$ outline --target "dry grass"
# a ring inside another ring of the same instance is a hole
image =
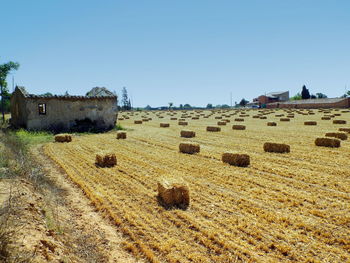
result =
[[[72,136],[69,134],[59,134],[55,135],[55,141],[58,142],[71,142],[72,140]]]
[[[242,167],[246,167],[249,166],[250,162],[250,158],[249,155],[245,154],[240,154],[227,152],[222,154],[222,161],[231,165]]]
[[[103,151],[97,154],[96,153],[95,163],[97,166],[102,167],[111,167],[116,165],[117,163],[116,155],[113,153],[111,153]]]
[[[346,133],[336,132],[328,132],[330,133],[326,133],[325,136],[328,137],[332,137],[342,140],[347,140],[348,137]]]
[[[345,132],[350,133],[350,128],[340,128],[337,130]]]
[[[207,131],[212,132],[217,132],[221,131],[221,128],[216,126],[207,126],[206,129]]]
[[[289,153],[290,151],[290,146],[286,144],[274,143],[266,142],[265,144],[264,142],[263,148],[265,152],[282,153]]]
[[[183,130],[180,132],[180,136],[186,138],[190,138],[195,137],[195,134],[197,134],[193,131],[187,130]]]
[[[317,125],[317,122],[315,121],[306,121],[305,120],[304,125],[314,126]]]
[[[172,179],[167,179],[163,178],[158,181],[158,195],[162,203],[168,208],[173,206],[177,206],[182,208],[186,208],[189,206],[190,202],[190,196],[189,189],[185,182],[183,180],[179,179],[176,180]]]
[[[245,130],[246,128],[246,126],[244,125],[233,125],[232,128],[234,130]]]
[[[179,151],[183,153],[192,154],[201,152],[200,151],[200,145],[196,143],[186,142],[184,142],[179,144]]]
[[[228,123],[225,121],[220,121],[216,123],[218,124],[216,125],[223,126],[224,126]]]
[[[288,122],[291,120],[288,118],[280,118],[280,121],[283,122]]]
[[[340,141],[341,140],[329,138],[316,138],[315,143],[316,146],[320,146],[327,147],[337,148],[341,146]]]
[[[330,121],[319,121],[323,112],[314,111],[316,115],[309,115],[307,110],[297,110],[302,113],[291,110],[295,116],[292,122],[286,123],[281,122],[272,129],[264,121],[250,117],[245,119],[246,130],[238,133],[227,126],[221,126],[221,133],[207,133],[205,127],[216,122],[215,115],[228,115],[232,123],[238,111],[204,111],[206,118],[202,117],[190,124],[191,130],[196,132],[195,143],[200,144],[200,154],[188,155],[179,153],[178,146],[183,138],[179,137],[182,126],[173,125],[167,129],[160,129],[156,112],[148,112],[154,120],[141,126],[132,124],[138,118],[137,114],[122,122],[123,127],[134,129],[128,133],[128,140],[116,141],[114,133],[82,136],[67,144],[48,143],[45,148],[46,154],[62,167],[73,181],[80,186],[94,205],[114,222],[117,227],[128,239],[127,250],[152,262],[349,262],[350,186],[349,176],[350,142],[343,140],[341,148],[330,148],[316,147],[314,143],[316,137],[323,137],[326,132],[334,130],[334,124]],[[159,205],[157,197],[157,181],[160,175],[172,179],[184,178],[191,192],[191,204],[188,210],[173,209],[169,211]],[[230,148],[236,152],[249,154],[252,161],[245,169],[223,164],[221,155]],[[101,150],[113,150],[118,156],[118,166],[107,169],[100,169],[94,165],[94,153]],[[293,149],[289,154],[266,154],[261,147],[266,141],[286,143]],[[251,116],[264,113],[268,121],[278,121],[280,117],[274,115],[290,114],[282,110],[257,112],[246,111]],[[306,120],[318,121],[317,130],[304,125]],[[175,112],[179,119],[183,114],[195,116],[195,112]],[[342,119],[350,121],[350,113],[342,113]],[[164,114],[164,120],[168,121],[171,117]]]
[[[333,124],[346,124],[347,123],[346,120],[333,120]]]
[[[127,133],[124,131],[118,131],[117,133],[117,137],[115,138],[120,139],[126,139],[127,137]]]
[[[184,121],[180,121],[179,120],[178,125],[187,126],[188,124],[188,122]]]

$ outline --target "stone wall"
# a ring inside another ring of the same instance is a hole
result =
[[[328,102],[321,102],[322,100],[320,99],[320,103],[309,103],[305,102],[301,103],[295,103],[289,102],[291,103],[286,102],[282,103],[273,103],[267,104],[267,108],[293,108],[308,109],[327,108],[349,108],[350,106],[350,98],[344,98],[344,99],[334,102],[326,103]]]
[[[12,126],[17,127],[21,127],[26,128],[27,112],[26,110],[25,99],[22,93],[18,92],[14,92],[12,96],[11,97],[11,118],[10,122]]]
[[[111,129],[115,126],[117,110],[116,105],[116,100],[108,98],[80,99],[68,99],[46,98],[32,98],[26,100],[26,108],[28,113],[27,128],[32,130],[41,129],[45,129],[57,131],[70,130],[80,131],[95,130],[106,130]],[[46,115],[40,115],[38,105],[41,103],[45,103],[46,107]]]

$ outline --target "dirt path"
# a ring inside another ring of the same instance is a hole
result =
[[[61,243],[62,256],[67,260],[73,262],[136,262],[136,260],[125,251],[121,246],[123,242],[123,238],[116,228],[108,222],[108,220],[102,217],[91,204],[89,200],[84,196],[83,192],[66,177],[64,172],[60,169],[49,159],[43,154],[41,146],[32,147],[32,153],[37,162],[41,164],[45,173],[56,185],[56,191],[47,192],[44,199],[51,199],[50,203],[56,206],[51,208],[51,216],[55,224],[54,226],[56,234],[55,239]],[[69,260],[66,255],[70,256]]]
[[[122,248],[123,238],[116,228],[93,207],[80,189],[74,185],[56,165],[42,153],[41,146],[32,146],[30,155],[34,158],[30,161],[33,166],[26,176],[6,176],[7,168],[1,168],[0,185],[0,262],[121,262],[142,262],[135,259]],[[11,165],[20,165],[14,159]],[[2,155],[4,148],[2,144]],[[37,176],[40,172],[41,176]]]

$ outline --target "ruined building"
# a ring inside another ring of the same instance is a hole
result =
[[[58,95],[36,95],[27,93],[24,87],[17,87],[11,97],[11,118],[10,122],[13,127],[18,128],[24,128],[30,130],[49,130],[54,132],[71,131],[83,132],[84,131],[100,131],[112,129],[116,125],[117,111],[117,96],[105,88],[94,88],[84,96]]]

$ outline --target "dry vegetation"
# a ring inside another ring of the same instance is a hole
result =
[[[152,262],[344,262],[350,261],[350,143],[345,139],[339,148],[319,147],[315,145],[315,138],[325,138],[326,133],[337,132],[339,128],[349,128],[346,124],[342,126],[332,121],[339,119],[350,122],[350,113],[337,110],[324,112],[316,110],[293,110],[288,111],[254,110],[241,112],[233,111],[197,111],[120,113],[121,124],[129,129],[127,140],[117,140],[115,133],[99,134],[74,137],[71,143],[50,143],[45,146],[45,153],[53,159],[84,192],[97,208],[108,217],[125,236],[124,248],[137,256],[145,258]],[[160,178],[171,180],[183,179],[189,187],[190,204],[187,209],[174,208],[170,210],[159,204],[157,186]],[[180,122],[188,122],[189,129],[197,134],[190,139],[192,144],[200,146],[200,152],[192,155],[179,152],[179,144],[187,139],[179,136],[183,127]],[[221,162],[222,154],[231,151],[248,154],[251,162],[248,167],[231,166]],[[100,150],[116,153],[118,164],[110,168],[102,168],[95,165],[95,156]],[[229,126],[221,126],[221,132],[207,132],[207,127],[214,127],[221,118],[233,122],[238,119],[244,120],[245,130],[234,130]],[[265,152],[263,146],[265,142],[278,143],[290,146],[290,152],[285,154]],[[303,125],[307,121],[316,121],[318,126]],[[168,129],[160,128],[160,123],[171,123]],[[274,128],[267,126],[267,122],[279,122]],[[141,119],[149,121],[134,122]]]

